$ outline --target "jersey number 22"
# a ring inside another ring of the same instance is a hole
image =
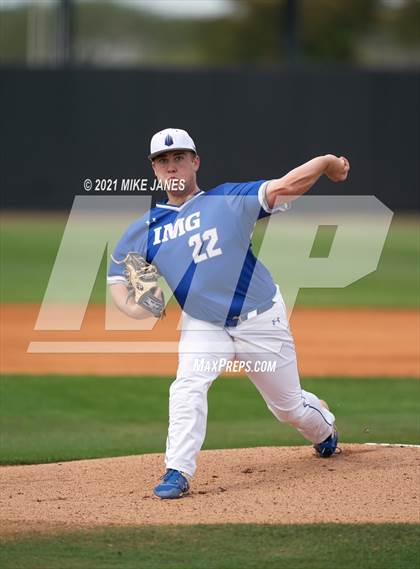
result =
[[[222,249],[218,248],[214,248],[218,240],[218,236],[216,226],[203,232],[202,236],[199,233],[195,234],[190,237],[188,242],[189,246],[193,246],[194,248],[192,255],[194,262],[198,263],[208,259],[222,254]],[[203,250],[204,242],[208,242],[205,250]]]

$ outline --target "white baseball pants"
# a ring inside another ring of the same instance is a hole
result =
[[[176,469],[193,477],[196,469],[196,459],[205,438],[207,419],[207,391],[221,371],[220,367],[233,358],[247,363],[247,374],[261,394],[270,410],[278,420],[293,425],[305,438],[313,443],[322,442],[331,434],[335,416],[322,406],[317,396],[301,389],[297,366],[294,342],[288,323],[284,302],[280,299],[267,311],[233,327],[222,327],[192,318],[184,313],[179,350],[179,363],[176,380],[171,384],[169,406],[169,426],[165,462],[167,468]],[[267,362],[265,366],[271,366],[270,370],[260,371],[265,365],[260,362]]]

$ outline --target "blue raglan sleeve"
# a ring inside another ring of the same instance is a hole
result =
[[[108,272],[107,281],[108,285],[127,282],[124,273],[125,266],[124,263],[119,264],[117,261],[122,261],[129,252],[136,252],[145,258],[147,258],[147,242],[148,228],[145,222],[145,218],[141,218],[129,226],[118,242],[112,254]]]
[[[223,185],[223,193],[227,196],[237,196],[235,207],[240,207],[245,215],[255,220],[260,219],[269,215],[275,213],[289,209],[289,204],[280,204],[271,209],[268,205],[265,194],[269,179],[249,182],[239,183],[227,183]]]

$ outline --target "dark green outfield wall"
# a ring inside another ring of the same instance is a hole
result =
[[[30,70],[1,68],[0,73],[0,131],[2,186],[2,205],[7,208],[69,209],[76,194],[83,194],[83,179],[88,178],[152,178],[147,158],[149,138],[154,132],[168,126],[186,128],[195,139],[202,161],[200,184],[204,190],[224,181],[236,181],[278,177],[293,167],[315,155],[329,153],[344,154],[349,157],[352,167],[350,179],[345,185],[334,185],[325,180],[317,186],[317,194],[374,194],[393,210],[418,209],[419,167],[419,75],[415,72],[371,72],[346,69],[253,69],[182,71],[68,69],[64,70]]]

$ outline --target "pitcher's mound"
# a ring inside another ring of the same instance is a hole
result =
[[[419,448],[354,445],[342,445],[342,453],[326,460],[316,457],[311,447],[269,447],[246,449],[203,451],[200,456],[198,471],[193,481],[190,495],[178,500],[160,500],[152,496],[152,490],[163,470],[163,456],[158,454],[105,459],[87,460],[39,465],[3,467],[0,471],[2,492],[1,505],[3,532],[16,532],[60,526],[171,524],[264,523],[279,524],[341,522],[348,523],[419,522],[418,480]]]

